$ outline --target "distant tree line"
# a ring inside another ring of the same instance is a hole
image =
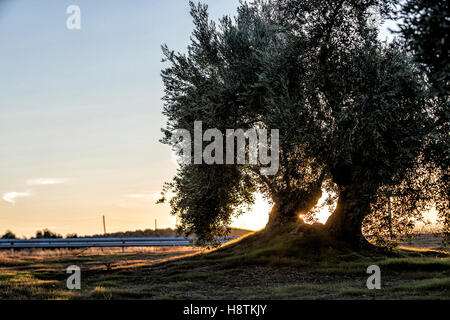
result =
[[[62,238],[64,237],[60,234],[53,232],[46,228],[45,229],[36,231],[34,238],[39,239],[53,239]],[[1,239],[16,239],[18,238],[15,233],[14,234],[11,230],[7,230],[1,237]],[[75,238],[78,236],[75,234],[69,234],[65,237],[68,238]]]
[[[105,234],[101,234],[86,236],[80,236],[86,238],[117,238],[140,237],[174,237],[178,236],[176,230],[169,228],[164,229],[152,230],[151,229],[130,231],[109,233]],[[38,230],[33,238],[40,239],[53,239],[64,238],[61,234],[56,233],[46,228],[42,230]],[[232,228],[229,236],[242,236],[252,231],[249,230],[241,229],[237,228]],[[1,236],[1,239],[17,239],[16,234],[9,230],[5,230],[7,231]],[[66,239],[76,238],[80,237],[75,233],[70,233],[65,236]]]

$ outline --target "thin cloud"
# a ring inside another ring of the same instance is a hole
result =
[[[159,192],[155,192],[153,193],[141,193],[129,194],[128,197],[134,199],[144,200],[148,200],[155,201],[161,198],[161,193]],[[173,192],[169,192],[166,196],[167,199],[173,198],[174,194]]]
[[[7,192],[9,193],[4,193],[2,198],[3,200],[12,204],[16,204],[15,199],[21,197],[26,197],[31,195],[31,193],[29,192]]]
[[[61,178],[39,178],[37,179],[32,179],[27,181],[27,184],[30,185],[48,185],[63,184],[67,182],[68,180],[69,179]]]

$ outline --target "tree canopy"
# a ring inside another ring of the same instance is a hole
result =
[[[194,121],[202,121],[204,127],[224,129],[231,128],[249,129],[253,128],[280,129],[279,164],[278,172],[271,176],[261,174],[258,169],[263,164],[182,164],[172,182],[165,185],[164,191],[173,190],[175,195],[170,201],[173,214],[179,215],[181,222],[180,231],[186,234],[196,234],[201,244],[211,241],[217,236],[225,235],[232,216],[240,214],[244,205],[252,204],[254,192],[261,192],[274,203],[267,228],[293,222],[301,222],[299,215],[312,215],[323,190],[337,197],[337,206],[325,225],[327,231],[336,238],[356,245],[364,243],[361,228],[365,218],[376,224],[384,219],[386,200],[391,197],[399,228],[410,226],[412,219],[419,219],[423,211],[437,204],[442,217],[448,217],[448,188],[443,165],[436,162],[436,153],[442,153],[442,143],[435,139],[436,117],[446,106],[433,100],[426,75],[406,50],[403,42],[384,43],[378,39],[377,17],[385,18],[391,11],[391,1],[374,0],[354,1],[275,0],[241,3],[234,18],[225,16],[217,24],[209,19],[206,5],[190,3],[194,29],[186,54],[176,53],[163,46],[163,53],[170,66],[162,71],[165,90],[163,114],[168,118],[162,142],[175,146],[172,135],[176,129],[186,129],[192,132]]]
[[[414,60],[420,69],[425,73],[430,91],[431,106],[429,110],[432,114],[434,122],[434,127],[428,139],[425,156],[429,166],[433,167],[434,177],[432,186],[435,197],[435,205],[440,214],[440,220],[445,227],[444,231],[450,239],[450,209],[449,205],[450,193],[449,177],[450,153],[450,119],[449,96],[450,90],[449,37],[450,23],[449,15],[450,11],[449,2],[442,0],[408,0],[397,13],[397,17],[402,19],[399,32],[405,41],[406,49],[413,54]]]

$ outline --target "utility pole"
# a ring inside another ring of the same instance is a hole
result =
[[[155,232],[157,229],[157,219],[155,219]]]
[[[392,241],[393,236],[392,227],[392,222],[391,205],[391,188],[389,187],[387,188],[388,196],[388,216],[389,230],[390,238]]]
[[[103,214],[103,224],[104,234],[106,234],[106,226],[105,217]]]

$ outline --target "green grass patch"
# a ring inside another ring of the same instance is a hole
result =
[[[241,240],[224,246],[215,251],[167,261],[167,257],[186,254],[178,251],[143,254],[113,254],[66,257],[27,257],[5,258],[0,265],[0,299],[6,299],[228,299],[421,299],[449,299],[450,273],[450,257],[440,252],[429,250],[411,251],[403,249],[386,252],[378,250],[356,251],[333,241],[318,227],[300,231],[291,226],[284,226],[277,229],[254,233]],[[66,267],[73,264],[80,265],[82,272],[82,290],[66,290]],[[368,290],[366,286],[368,265],[378,265],[381,269],[382,290]],[[106,270],[105,262],[113,264],[112,270]],[[165,261],[155,264],[155,260]]]

